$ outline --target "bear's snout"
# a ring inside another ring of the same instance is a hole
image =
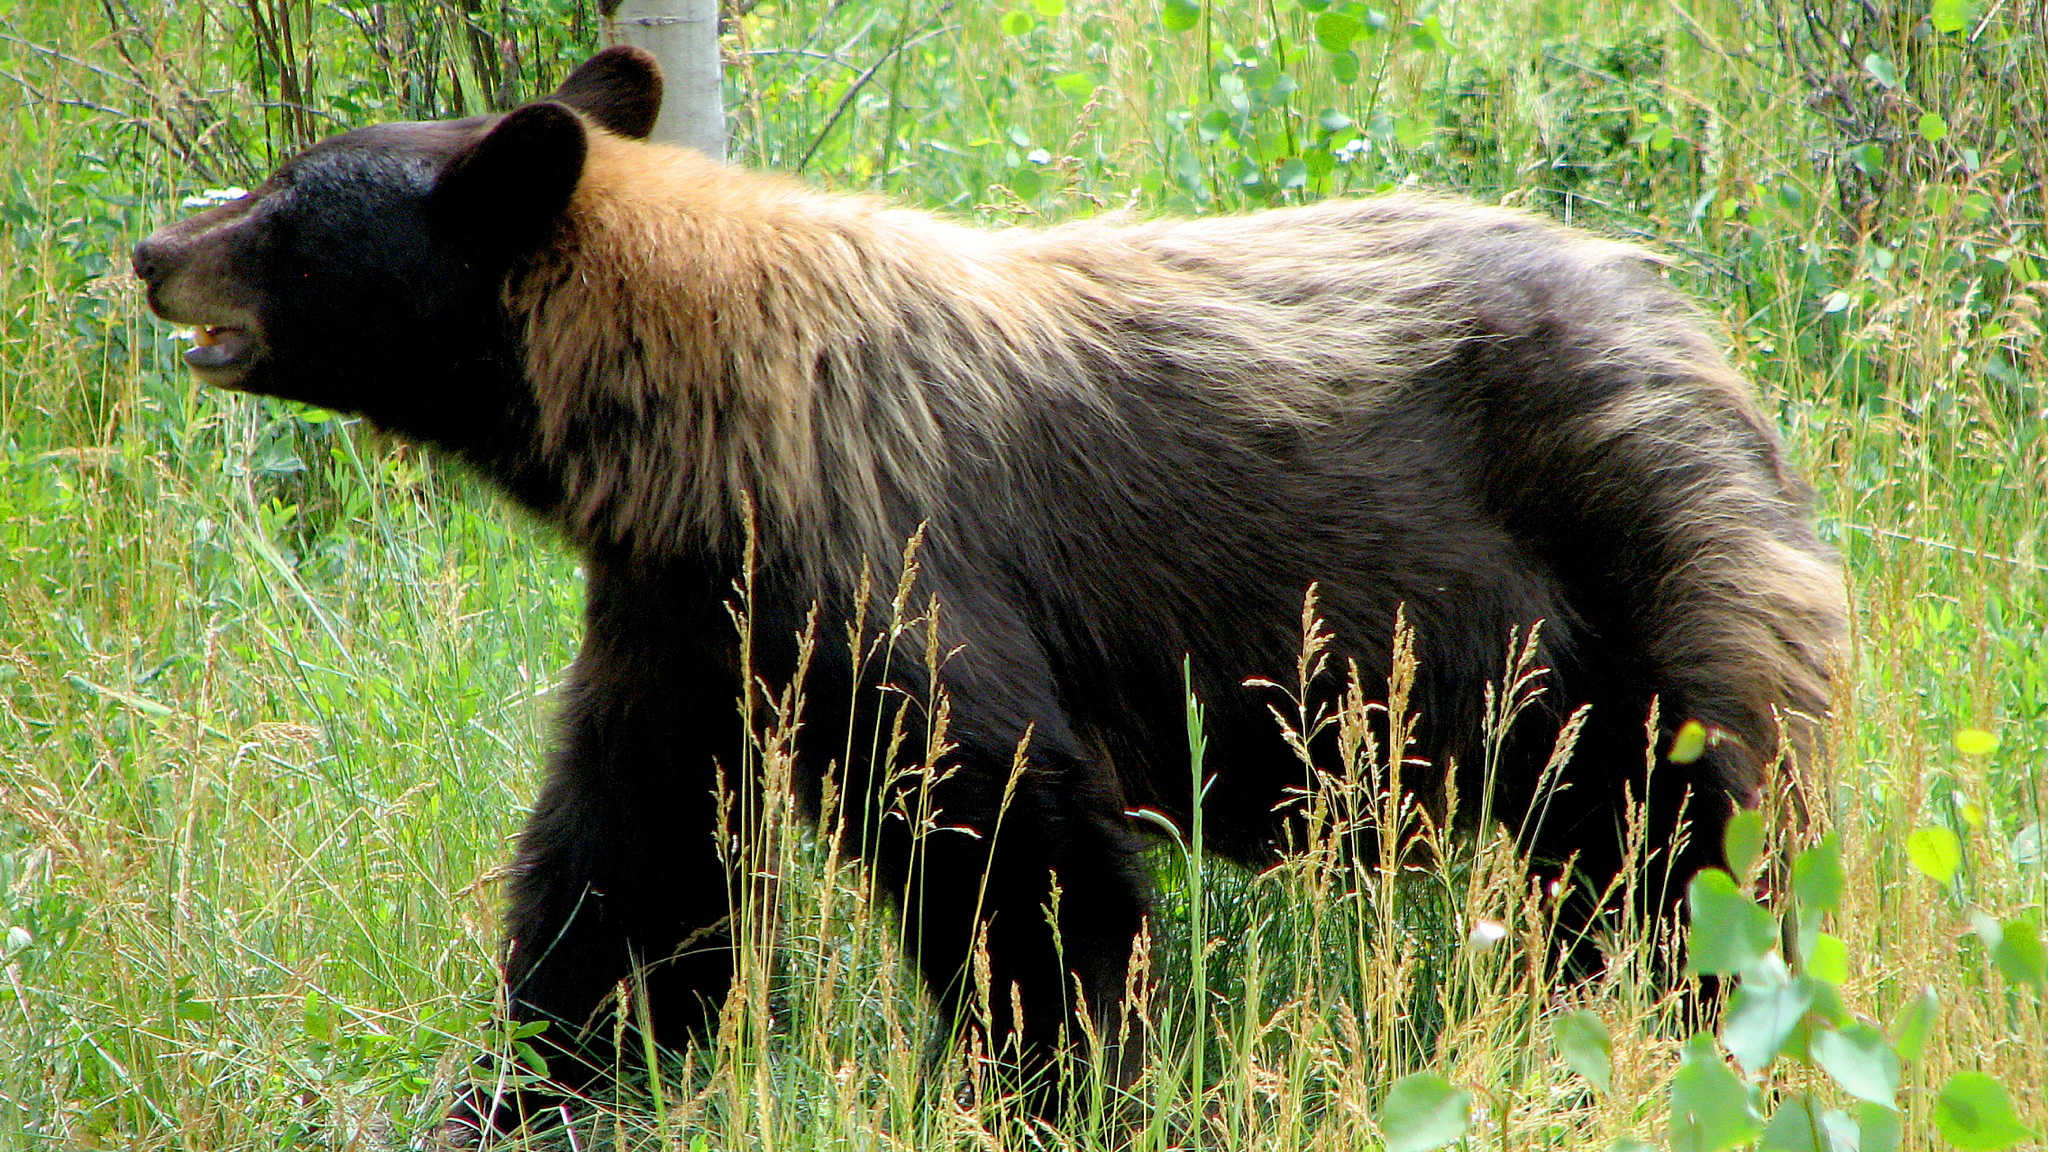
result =
[[[131,266],[135,275],[146,283],[152,285],[160,282],[166,272],[169,260],[168,245],[157,233],[138,242],[132,253]]]
[[[130,260],[134,273],[144,283],[149,307],[159,318],[192,330],[193,346],[184,353],[183,360],[212,384],[237,388],[262,354],[263,346],[245,277],[238,272],[243,262],[236,255],[232,223],[239,214],[214,210],[158,230],[135,245]]]

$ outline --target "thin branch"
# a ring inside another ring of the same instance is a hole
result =
[[[935,36],[954,30],[955,26],[946,26],[929,30],[891,47],[855,79],[842,96],[810,146],[795,166],[794,171],[801,173],[823,144],[856,97],[881,68],[903,51]],[[950,0],[934,12],[932,20],[936,20],[951,10],[952,4]]]

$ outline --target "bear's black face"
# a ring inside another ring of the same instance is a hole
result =
[[[506,354],[497,287],[504,271],[440,219],[433,195],[443,169],[486,128],[482,120],[388,126],[359,130],[324,142],[295,157],[250,195],[162,230],[137,247],[134,264],[160,317],[197,330],[186,360],[202,380],[218,386],[291,398],[343,411],[363,413],[401,430],[428,433],[442,423],[430,410],[456,398],[443,392]]]
[[[155,232],[136,247],[133,264],[159,317],[196,330],[186,361],[207,384],[298,400],[366,417],[401,434],[475,453],[509,432],[532,402],[523,385],[515,330],[502,302],[507,273],[550,234],[582,175],[589,123],[626,135],[645,136],[659,107],[660,78],[645,55],[614,48],[583,64],[553,97],[498,117],[375,126],[333,137],[294,157],[251,194]]]

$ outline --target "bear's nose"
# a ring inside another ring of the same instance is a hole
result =
[[[153,235],[142,240],[134,247],[131,264],[135,275],[146,283],[154,284],[166,274],[170,265],[171,245],[161,238]]]

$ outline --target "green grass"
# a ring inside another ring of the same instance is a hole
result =
[[[411,1147],[492,1030],[497,872],[535,786],[553,684],[575,641],[574,558],[470,480],[342,420],[197,388],[122,277],[128,245],[204,189],[251,184],[289,148],[345,124],[466,112],[546,89],[596,44],[593,18],[570,0],[515,0],[456,25],[449,4],[198,0],[170,8],[41,0],[0,16],[0,801],[0,1147],[202,1149]],[[2048,1130],[2045,992],[1993,959],[1983,922],[2042,925],[2048,894],[2048,356],[2041,339],[2048,29],[2036,3],[1822,5],[1480,0],[1353,7],[1023,0],[1010,6],[855,0],[838,6],[762,2],[729,37],[735,157],[1006,224],[1112,210],[1216,212],[1414,183],[1522,205],[1658,245],[1720,320],[1818,489],[1823,530],[1844,555],[1855,601],[1855,649],[1815,821],[1836,831],[1849,883],[1828,929],[1846,945],[1843,1008],[1886,1026],[1926,987],[1942,1007],[1900,1096],[1904,1148],[1938,1148],[1936,1092],[1960,1071],[1997,1076],[2035,1131]],[[1135,1147],[1360,1148],[1394,1079],[1428,1068],[1477,1093],[1472,1146],[1602,1148],[1623,1137],[1661,1140],[1683,1029],[1629,977],[1578,997],[1614,1035],[1612,1091],[1598,1091],[1554,1054],[1551,987],[1527,969],[1542,928],[1497,843],[1450,849],[1450,867],[1393,879],[1313,860],[1255,878],[1173,861],[1156,960],[1169,999]],[[799,835],[759,846],[786,880],[774,946],[751,955],[723,1037],[577,1139],[683,1149],[1098,1146],[1129,1131],[1029,1132],[993,1100],[969,1106],[918,1083],[930,1023],[863,878]],[[1851,1097],[1811,1064],[1781,1059],[1760,1083],[1847,1109]],[[1912,832],[1952,830],[1962,865],[1946,883],[1914,866]],[[1482,918],[1511,928],[1507,942],[1481,950],[1463,930]],[[1188,932],[1197,899],[1211,950],[1196,964]],[[1989,752],[1958,749],[1963,730],[1995,733]]]

